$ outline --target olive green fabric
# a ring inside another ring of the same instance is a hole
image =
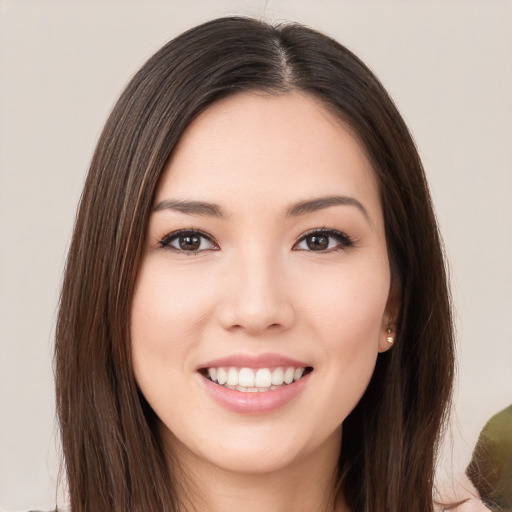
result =
[[[512,512],[512,404],[494,416],[489,420],[481,432],[473,453],[471,461],[465,472],[479,492],[485,505],[493,511],[500,512]]]

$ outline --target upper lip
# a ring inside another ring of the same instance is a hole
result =
[[[238,354],[234,354],[224,357],[208,361],[198,367],[198,370],[210,368],[226,367],[251,368],[262,368],[285,367],[304,368],[313,366],[306,362],[293,359],[279,354],[269,353],[264,353],[258,355]]]

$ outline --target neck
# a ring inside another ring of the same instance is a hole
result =
[[[336,499],[334,490],[336,485],[337,465],[340,445],[338,432],[336,436],[327,441],[313,453],[299,458],[292,464],[265,473],[251,472],[233,472],[200,459],[182,446],[177,446],[173,443],[173,459],[179,461],[180,472],[186,485],[182,486],[181,507],[180,512],[262,512],[288,512],[292,510],[314,512],[349,512],[342,499]]]

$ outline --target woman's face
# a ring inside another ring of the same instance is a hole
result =
[[[244,92],[219,101],[198,117],[185,132],[162,176],[149,226],[144,255],[133,302],[131,325],[134,372],[142,393],[160,419],[164,442],[190,464],[213,465],[230,471],[260,473],[282,469],[294,463],[329,459],[335,463],[340,447],[342,423],[360,399],[372,375],[378,352],[387,349],[387,328],[390,323],[390,272],[378,186],[365,152],[349,130],[315,98],[297,93],[275,96]]]

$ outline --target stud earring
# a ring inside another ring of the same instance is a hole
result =
[[[391,337],[392,332],[393,332],[391,328],[387,328],[388,338],[387,336],[387,341],[389,345],[392,345],[394,343],[394,339],[392,335]]]

